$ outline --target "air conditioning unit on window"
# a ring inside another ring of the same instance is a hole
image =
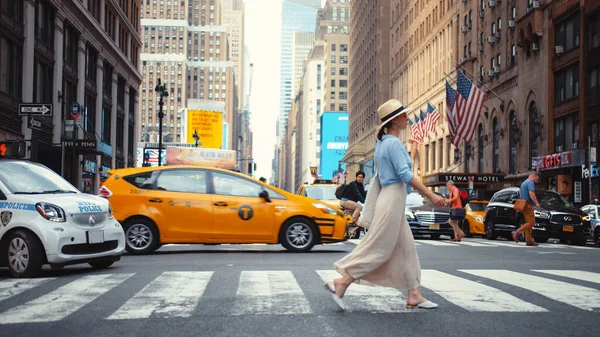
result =
[[[494,44],[496,40],[495,37],[496,36],[488,36],[488,43],[490,44]]]
[[[499,40],[501,36],[501,33],[499,29],[495,34],[496,39],[497,39]]]
[[[539,51],[539,44],[537,43],[532,43],[530,49],[530,50],[536,52],[534,51]]]
[[[509,20],[508,23],[508,27],[512,29],[516,28],[515,27],[515,20]]]
[[[489,0],[488,5],[491,9],[492,8],[496,6],[496,1],[494,0]]]
[[[488,75],[489,77],[493,77],[495,76],[495,72],[494,69],[489,69],[488,71]]]
[[[558,55],[562,54],[564,51],[564,49],[562,45],[559,45],[555,46],[555,53]]]
[[[495,66],[494,69],[494,73],[496,73],[496,74],[500,72],[500,66]]]
[[[531,7],[535,9],[535,8],[539,8],[540,6],[540,2],[539,0],[537,1],[533,0],[535,1],[532,1],[532,5]]]

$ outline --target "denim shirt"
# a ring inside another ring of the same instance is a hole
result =
[[[407,150],[400,140],[396,137],[391,135],[383,135],[381,142],[379,139],[376,144],[375,155],[375,160],[377,167],[380,183],[382,187],[394,184],[400,182],[406,183],[407,189],[407,193],[411,193],[412,189],[408,182],[413,178],[412,167],[413,165]]]

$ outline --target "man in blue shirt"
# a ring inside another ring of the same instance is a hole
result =
[[[540,206],[535,194],[535,183],[539,181],[539,173],[534,171],[529,176],[520,186],[520,198],[525,200],[526,204],[522,212],[526,223],[515,231],[512,232],[512,236],[515,242],[519,242],[519,233],[525,233],[526,241],[526,246],[538,246],[538,243],[535,242],[532,237],[532,229],[535,224],[534,205],[539,208]]]

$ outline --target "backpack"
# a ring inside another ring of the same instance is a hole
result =
[[[337,199],[342,199],[344,196],[348,187],[348,184],[342,184],[336,188],[335,195]]]
[[[465,207],[470,200],[468,192],[460,190],[459,189],[459,194],[463,209]]]

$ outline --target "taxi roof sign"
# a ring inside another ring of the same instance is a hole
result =
[[[331,180],[319,179],[315,179],[313,183],[314,184],[333,184],[333,181]]]
[[[0,141],[0,158],[24,158],[26,151],[26,145],[24,141]]]

